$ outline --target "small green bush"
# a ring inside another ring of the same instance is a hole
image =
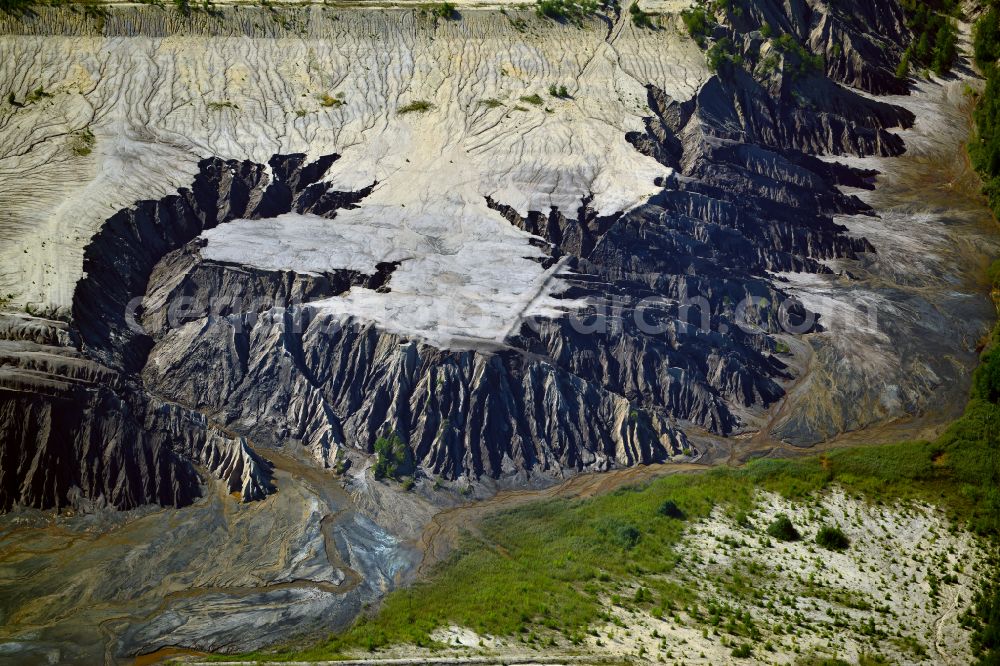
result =
[[[831,550],[840,551],[845,550],[849,547],[850,543],[848,538],[838,526],[824,525],[818,531],[816,537],[816,543],[822,547]]]
[[[895,76],[899,79],[905,79],[908,75],[910,67],[910,52],[908,49],[904,54],[895,72]]]
[[[651,15],[645,12],[639,7],[637,3],[633,3],[629,8],[631,20],[634,25],[641,28],[652,28],[653,26],[651,19]]]
[[[544,101],[541,96],[536,93],[534,94],[520,97],[521,101],[535,105],[543,105]]]
[[[52,94],[45,91],[42,87],[38,87],[30,92],[25,99],[26,104],[32,104],[48,98],[53,98]]]
[[[663,502],[658,509],[658,513],[663,516],[670,518],[681,520],[685,519],[685,514],[678,506],[674,500],[668,499]]]
[[[344,101],[336,97],[334,97],[326,93],[316,96],[321,106],[329,108],[332,107],[336,108],[344,104]]]
[[[431,13],[436,17],[448,20],[458,19],[458,14],[455,5],[450,2],[444,2],[433,5]]]
[[[700,46],[704,48],[706,40],[715,24],[714,18],[705,7],[694,7],[681,12],[681,18],[689,35]]]
[[[979,367],[974,372],[973,379],[974,395],[980,399],[993,403],[1000,403],[1000,347],[995,347],[983,354]]]
[[[784,514],[779,514],[771,524],[767,527],[767,533],[774,538],[783,541],[797,541],[802,537],[793,524],[788,516]]]
[[[76,155],[81,156],[85,156],[91,153],[96,142],[96,139],[93,133],[89,128],[87,128],[73,134],[70,140],[70,150]]]
[[[562,99],[566,99],[570,97],[567,89],[565,85],[558,87],[558,88],[554,85],[550,85],[548,90],[548,94],[552,97],[554,97]]]
[[[398,115],[403,115],[409,113],[418,112],[422,113],[434,108],[434,106],[431,102],[424,100],[417,100],[398,108]]]
[[[752,657],[752,650],[749,645],[745,644],[741,644],[734,647],[731,653],[733,657],[738,658],[744,659]]]

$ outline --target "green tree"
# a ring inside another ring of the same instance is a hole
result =
[[[375,479],[392,478],[397,478],[412,471],[413,462],[411,450],[399,437],[395,432],[387,437],[381,437],[376,440],[374,448],[376,456],[376,460],[372,468]]]

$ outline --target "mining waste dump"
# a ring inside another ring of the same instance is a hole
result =
[[[483,517],[541,500],[594,497],[665,475],[834,450],[845,445],[932,438],[963,411],[981,346],[996,318],[985,270],[1000,253],[1000,235],[964,153],[978,76],[964,54],[947,76],[899,76],[896,69],[914,35],[896,1],[748,0],[717,8],[704,36],[687,25],[685,1],[629,0],[555,15],[529,5],[306,4],[41,4],[0,16],[0,295],[0,663],[123,664],[310,644],[336,633],[448,560]],[[920,661],[967,663],[970,648],[958,620],[976,592],[974,579],[949,588],[954,613],[923,613],[920,586],[891,603],[913,631],[937,635]],[[903,540],[915,529],[949,534],[947,523],[925,506],[905,520],[865,513],[862,519]],[[964,533],[953,531],[930,551],[912,543],[906,556],[985,558]],[[714,514],[684,550],[689,557],[733,537],[725,516]],[[691,663],[725,663],[731,650],[701,644],[701,630],[691,634]],[[447,625],[442,643],[515,649]],[[834,493],[822,509],[847,520],[870,509]],[[864,572],[899,551],[864,550],[855,594],[870,593]],[[610,654],[616,658],[640,650],[633,635]],[[968,49],[970,26],[959,22],[959,39]]]

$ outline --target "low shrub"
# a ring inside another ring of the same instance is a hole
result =
[[[559,21],[566,21],[579,22],[587,16],[596,13],[600,5],[596,0],[580,0],[575,2],[571,0],[537,0],[536,13],[541,17]]]
[[[550,85],[548,91],[550,96],[562,99],[566,99],[571,98],[565,85],[558,87],[558,88],[554,85]]]
[[[454,4],[450,2],[447,1],[433,5],[430,12],[436,17],[448,20],[458,19],[459,15]]]
[[[638,3],[633,3],[629,8],[631,20],[634,25],[641,28],[653,28],[651,17],[651,15],[643,11],[638,5]]]
[[[715,24],[714,18],[709,12],[707,8],[697,6],[681,11],[681,18],[689,35],[700,46],[704,48],[706,40]]]
[[[831,550],[840,551],[845,550],[849,547],[850,543],[848,538],[838,526],[824,525],[818,531],[816,537],[816,543],[822,547]]]
[[[416,100],[399,108],[397,112],[400,115],[416,112],[422,113],[434,108],[434,106],[431,102],[424,100]]]
[[[788,516],[784,514],[779,514],[771,524],[767,527],[767,533],[774,538],[783,541],[797,541],[802,537],[793,524]]]
[[[744,659],[752,657],[752,650],[749,645],[745,644],[741,644],[734,647],[731,653],[732,657]]]
[[[685,514],[678,506],[674,500],[668,499],[663,502],[658,509],[658,513],[663,516],[670,518],[681,520],[685,519]]]

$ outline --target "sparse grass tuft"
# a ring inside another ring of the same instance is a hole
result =
[[[96,142],[96,139],[93,133],[88,127],[71,135],[69,146],[71,151],[78,156],[86,156],[91,153]]]
[[[220,101],[214,101],[206,103],[206,109],[213,111],[220,111],[226,109],[239,109],[238,105],[231,101],[225,100]]]
[[[332,96],[327,93],[324,93],[317,96],[321,107],[334,108],[341,106],[345,103],[342,99]]]
[[[422,113],[434,108],[434,104],[425,100],[416,100],[399,108],[397,112],[400,115],[417,112]]]

